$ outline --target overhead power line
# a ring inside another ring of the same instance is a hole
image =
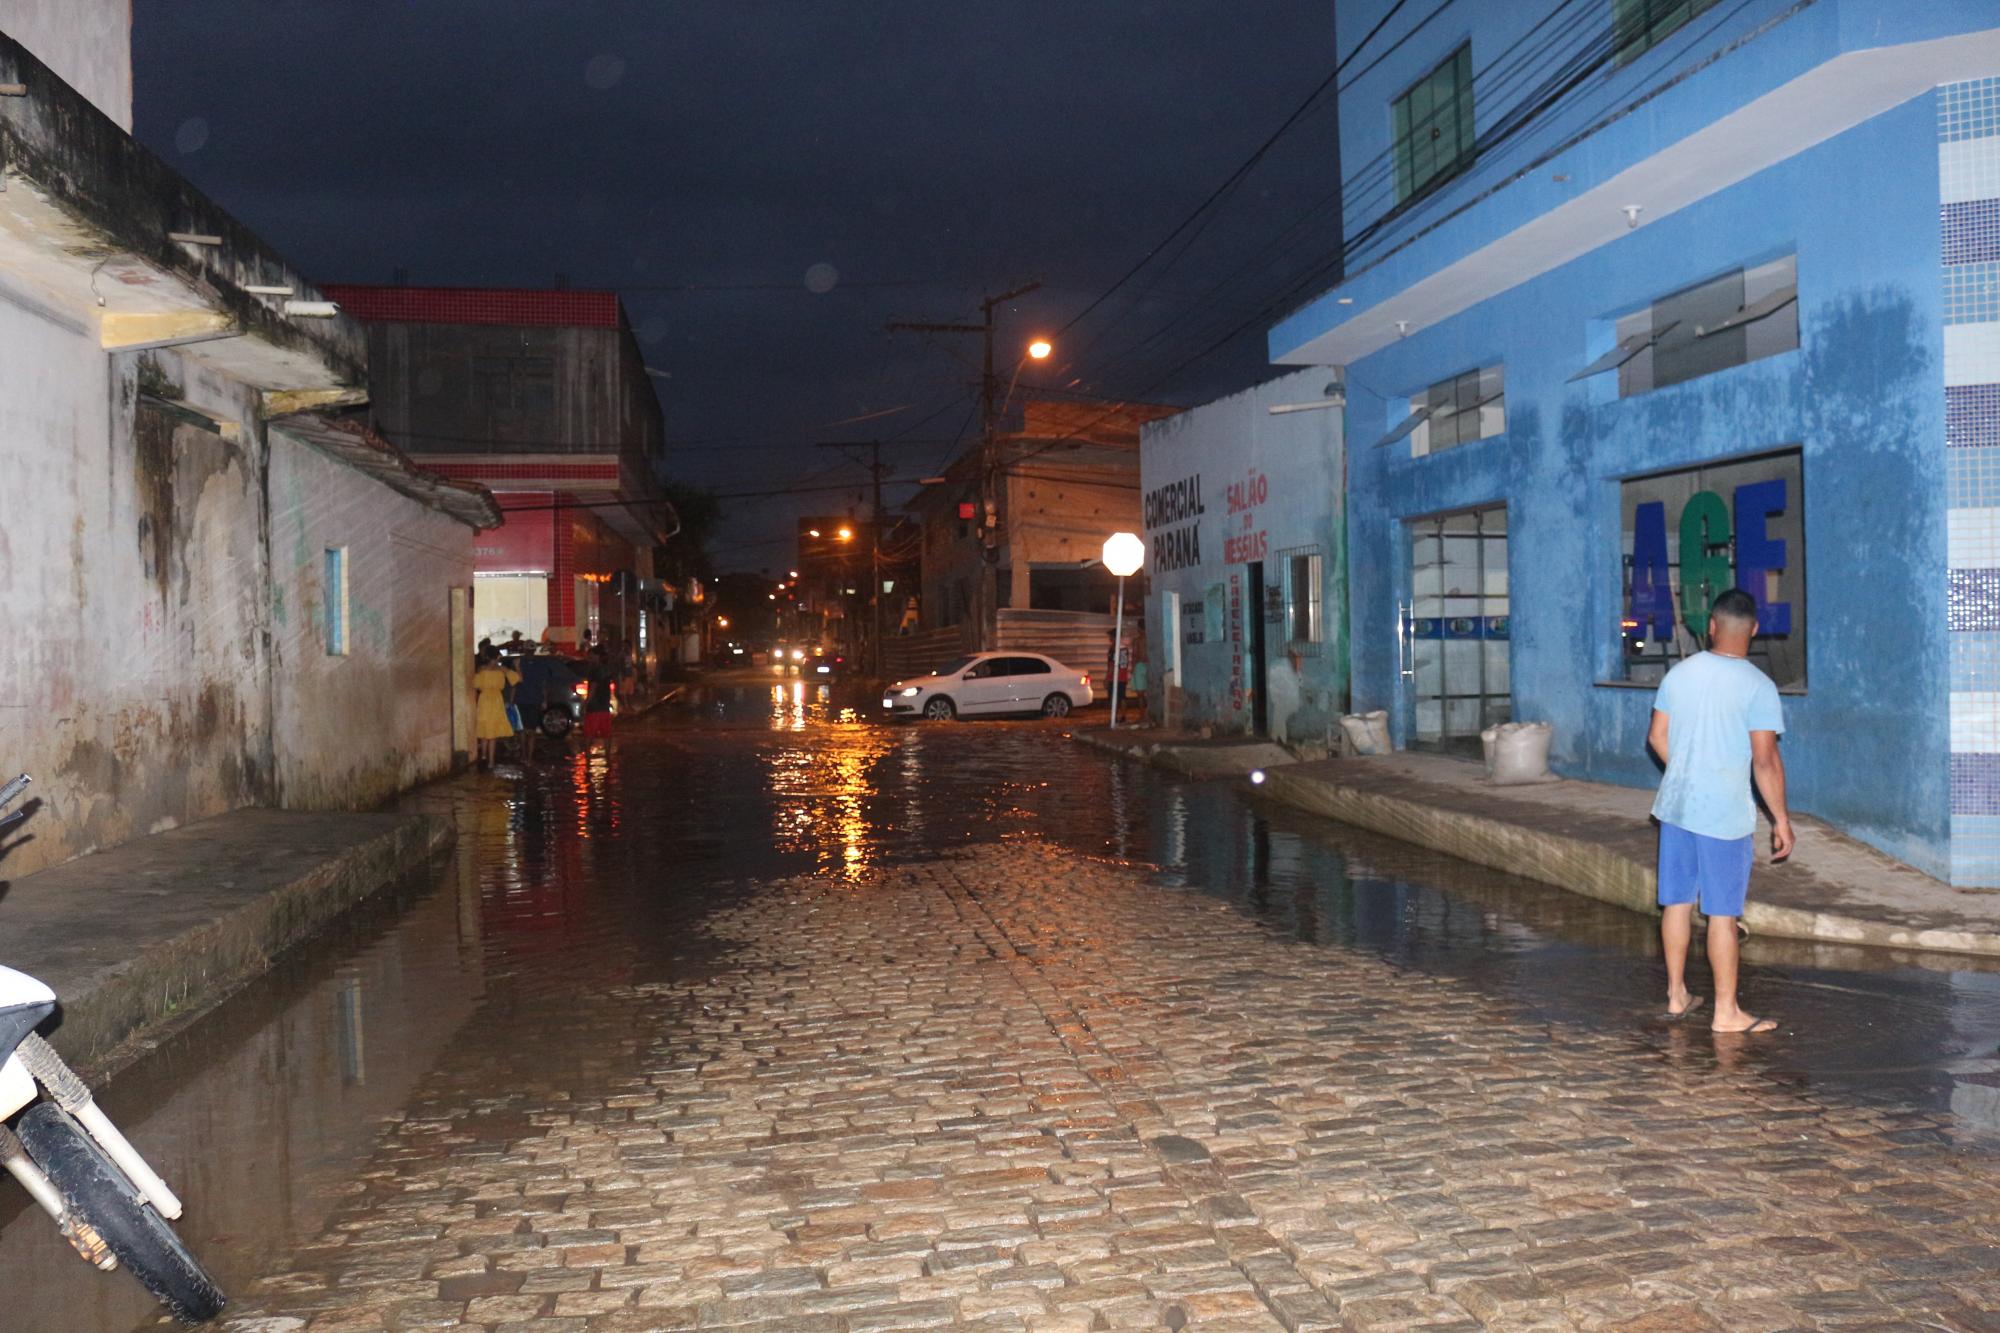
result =
[[[1337,63],[1332,71],[1312,90],[1271,134],[1188,214],[1146,252],[1135,264],[1060,328],[1059,333],[1066,333],[1094,311],[1132,279],[1166,246],[1190,227],[1228,194],[1315,105],[1326,91],[1335,84],[1344,69],[1409,1],[1396,0],[1391,7],[1347,57]],[[1440,10],[1454,1],[1443,0]]]

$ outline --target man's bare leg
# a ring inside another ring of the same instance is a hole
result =
[[[1694,904],[1667,905],[1662,911],[1661,934],[1668,976],[1668,1011],[1676,1015],[1684,1013],[1691,1007],[1692,995],[1685,981],[1685,970],[1691,939]]]
[[[1757,1018],[1744,1012],[1738,1004],[1739,947],[1736,930],[1737,917],[1710,916],[1707,922],[1707,952],[1713,980],[1715,1006],[1711,1024],[1712,1029],[1719,1032],[1766,1032],[1776,1029],[1775,1020]]]

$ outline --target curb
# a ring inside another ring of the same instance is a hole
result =
[[[309,938],[354,904],[431,863],[455,842],[452,824],[433,815],[398,816],[388,829],[350,845],[301,873],[254,894],[238,906],[173,936],[143,944],[135,953],[106,968],[81,986],[58,987],[62,1018],[48,1039],[67,1060],[89,1066],[113,1057],[121,1044],[169,1022],[178,1026],[215,1007],[244,984],[269,971],[284,952]]]
[[[1276,742],[1248,741],[1238,744],[1190,746],[1161,741],[1141,741],[1131,745],[1120,745],[1096,734],[1079,731],[1071,733],[1075,741],[1104,753],[1148,763],[1181,776],[1196,779],[1245,776],[1258,769],[1270,770],[1298,762],[1296,757]]]
[[[1591,842],[1293,774],[1280,769],[1269,772],[1260,793],[1297,808],[1501,871],[1649,915],[1656,915],[1656,868]],[[1751,935],[1839,944],[1930,950],[1992,957],[2000,955],[2000,933],[1949,929],[1911,929],[1851,916],[1761,903],[1748,902],[1741,923]]]

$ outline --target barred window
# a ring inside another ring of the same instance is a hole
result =
[[[1303,655],[1317,655],[1325,638],[1323,603],[1323,559],[1320,546],[1312,545],[1277,552],[1284,574],[1284,622],[1289,650]]]

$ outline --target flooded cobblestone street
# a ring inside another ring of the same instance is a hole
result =
[[[383,898],[276,975],[169,1039],[111,1088],[109,1106],[189,1195],[184,1233],[232,1291],[224,1326],[248,1333],[453,1327],[545,1333],[694,1328],[1714,1328],[2000,1327],[1999,975],[1975,960],[1751,941],[1746,994],[1787,1023],[1779,1040],[1726,1038],[1658,1016],[1659,970],[1650,919],[1247,802],[1229,784],[1185,784],[1081,750],[1051,723],[882,727],[807,689],[777,684],[701,695],[629,723],[612,745],[523,773],[468,777],[416,798],[459,819],[462,845],[439,879]],[[33,1328],[128,1328],[151,1322],[142,1299],[81,1270],[26,1216],[5,1228],[11,1304]]]

